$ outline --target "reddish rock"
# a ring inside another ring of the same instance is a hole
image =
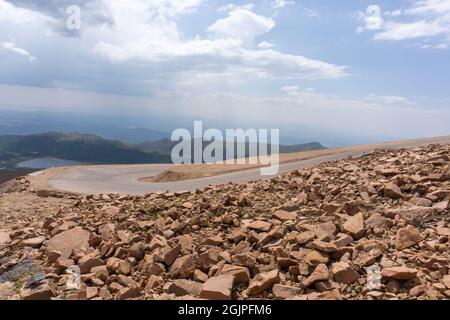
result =
[[[360,278],[360,274],[353,269],[348,263],[343,262],[339,262],[334,264],[333,265],[331,271],[336,282],[340,283],[349,284],[353,283],[359,279]]]
[[[41,236],[42,237],[38,237],[24,240],[23,243],[23,245],[28,247],[37,248],[41,247],[45,240],[46,240],[45,237]]]
[[[234,280],[234,276],[230,275],[222,275],[208,279],[203,285],[200,294],[200,298],[211,300],[231,300],[232,296],[232,291]]]
[[[389,198],[394,199],[404,198],[401,190],[396,184],[392,183],[389,183],[384,186],[384,195]]]
[[[365,233],[364,218],[362,213],[359,213],[354,216],[348,219],[343,225],[343,231],[351,235],[356,239],[359,239],[363,237]]]
[[[264,221],[255,221],[248,226],[249,229],[258,231],[263,232],[267,232],[271,230],[272,224]]]
[[[403,249],[409,248],[419,243],[422,239],[420,233],[420,231],[416,228],[412,226],[408,226],[406,227],[398,230],[397,235],[396,233],[395,245],[398,251],[399,250],[405,250]]]
[[[175,280],[169,285],[167,289],[167,293],[171,294],[175,294],[177,296],[184,296],[189,295],[195,297],[199,296],[202,289],[202,284],[197,282],[192,281],[183,279],[178,279],[176,280]]]
[[[82,248],[89,248],[89,243],[90,233],[80,227],[77,227],[60,233],[52,238],[47,242],[47,252],[58,251],[62,253],[62,257],[69,258],[74,250]]]
[[[248,268],[240,266],[228,265],[224,265],[220,272],[220,275],[230,275],[234,276],[235,282],[234,284],[244,284],[249,283],[250,279],[250,273],[248,269]]]
[[[418,271],[417,269],[410,268],[401,266],[403,267],[397,267],[383,268],[382,271],[382,277],[387,278],[398,280],[410,280],[416,278]]]
[[[279,284],[275,284],[272,289],[272,292],[275,298],[283,299],[287,299],[296,296],[301,295],[302,291],[302,289],[297,287],[283,285]]]
[[[250,296],[256,295],[272,288],[273,286],[274,285],[280,281],[279,272],[277,269],[269,272],[259,274],[252,279],[247,290],[247,294]]]
[[[197,268],[198,266],[198,259],[197,255],[193,254],[189,255],[187,255],[179,258],[173,263],[169,271],[172,277],[177,278],[189,278]]]
[[[20,298],[23,300],[50,300],[53,296],[54,298],[55,294],[51,288],[47,283],[44,283],[37,286],[32,286],[34,287],[24,289],[20,291]]]
[[[282,210],[278,210],[273,213],[273,217],[281,221],[287,221],[294,220],[297,218],[297,214],[293,212],[290,212]]]
[[[103,260],[99,257],[99,251],[95,251],[91,253],[86,255],[79,260],[78,263],[81,273],[84,274],[91,272],[91,269],[95,267],[101,266],[105,264]]]
[[[325,281],[329,279],[330,275],[329,271],[326,265],[325,264],[321,264],[317,266],[313,272],[302,284],[305,288],[309,287],[320,281]]]

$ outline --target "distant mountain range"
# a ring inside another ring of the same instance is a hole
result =
[[[55,132],[32,135],[22,136],[0,136],[0,164],[2,161],[4,167],[10,167],[21,161],[29,159],[48,157],[60,159],[71,160],[85,163],[102,164],[126,164],[149,163],[167,163],[171,160],[169,156],[161,154],[157,152],[146,152],[133,145],[114,140],[108,140],[95,135],[72,133],[60,133]]]
[[[0,136],[0,167],[15,167],[19,162],[31,159],[46,158],[54,158],[94,164],[127,164],[150,163],[171,163],[171,150],[178,142],[173,142],[168,139],[163,139],[156,141],[150,141],[136,145],[116,140],[110,140],[90,134],[50,132],[41,134],[27,135],[8,135]],[[280,145],[280,153],[287,153],[311,150],[325,149],[320,143],[315,142],[298,145]],[[246,143],[246,150],[248,150],[248,143]],[[205,141],[204,146],[208,145]]]
[[[148,141],[138,145],[141,150],[148,152],[156,152],[168,155],[170,155],[173,148],[178,142],[174,142],[168,139],[163,139],[156,141]],[[305,151],[315,150],[326,149],[324,146],[317,142],[313,142],[309,143],[290,145],[280,145],[279,148],[280,153],[291,153]],[[245,143],[246,156],[248,156],[249,142]],[[211,142],[203,142],[203,148],[204,148]],[[223,142],[224,150],[224,156],[225,158],[226,149],[225,142]],[[270,155],[270,145],[268,145],[268,152]],[[235,145],[235,154],[237,147],[237,142]],[[191,144],[193,150],[193,140]]]

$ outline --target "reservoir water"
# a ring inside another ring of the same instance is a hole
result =
[[[58,159],[46,158],[37,158],[39,159],[35,159],[24,161],[18,164],[17,167],[21,168],[42,169],[46,169],[56,167],[61,167],[74,166],[81,165],[81,163],[74,161]]]

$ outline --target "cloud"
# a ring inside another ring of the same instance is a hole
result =
[[[374,40],[403,41],[413,39],[433,40],[438,43],[432,44],[426,43],[418,46],[422,48],[446,48],[446,45],[450,44],[450,0],[412,0],[409,8],[404,10],[400,9],[386,12],[383,14],[391,19],[384,21],[381,17],[381,10],[379,6],[369,6],[367,9],[367,14],[358,13],[358,18],[366,22],[366,26],[358,27],[357,32],[371,31],[375,31],[373,38]],[[372,13],[368,12],[371,7]]]
[[[383,95],[369,94],[364,100],[371,101],[378,103],[381,103],[387,105],[393,105],[391,104],[400,105],[406,105],[410,106],[416,104],[417,103],[405,97],[401,96],[391,96]]]
[[[420,38],[427,37],[431,37],[448,32],[448,30],[436,21],[426,21],[424,20],[411,23],[401,23],[389,22],[384,25],[385,31],[380,32],[375,34],[374,37],[375,40],[402,40]]]
[[[390,99],[384,101],[369,101],[365,98],[353,99],[301,89],[297,86],[285,86],[279,96],[264,93],[261,97],[236,93],[210,90],[198,94],[201,88],[194,90],[189,86],[182,88],[187,91],[163,91],[151,97],[124,96],[98,93],[76,90],[10,86],[0,84],[0,95],[9,108],[21,108],[21,110],[58,110],[97,115],[106,113],[113,116],[126,114],[141,119],[150,118],[172,119],[176,117],[185,121],[200,119],[208,122],[219,119],[231,127],[262,127],[287,129],[292,128],[297,129],[304,126],[357,135],[380,134],[388,136],[405,137],[428,136],[448,134],[448,125],[450,114],[449,110],[436,110],[430,106],[412,107],[401,102],[395,103]]]
[[[271,48],[275,46],[273,43],[267,41],[263,41],[261,42],[256,46],[259,48],[263,49],[267,49]]]
[[[36,62],[37,58],[33,56],[26,50],[22,48],[16,46],[15,43],[11,42],[3,42],[1,43],[0,44],[0,48],[12,52],[16,54],[27,58],[30,63]]]
[[[249,10],[253,10],[255,7],[256,6],[252,3],[250,3],[243,5],[239,5],[231,3],[228,4],[219,8],[218,11],[219,12],[228,12],[233,11],[239,9]]]
[[[226,18],[217,20],[214,24],[209,27],[208,31],[220,37],[234,39],[239,39],[243,41],[252,41],[257,37],[268,32],[276,26],[275,22],[273,19],[258,15],[247,9],[237,9],[230,12]]]
[[[54,21],[50,17],[46,15],[36,11],[25,8],[17,7],[10,3],[4,0],[0,0],[0,22],[8,22],[16,24],[30,24],[51,22]]]
[[[384,12],[384,15],[391,17],[397,17],[402,15],[403,13],[404,12],[400,9],[392,11],[388,11]]]
[[[294,1],[282,0],[274,0],[272,3],[272,7],[275,9],[280,9],[285,7],[288,6],[295,4],[295,2]]]
[[[269,50],[271,44],[263,41],[257,50],[252,49],[254,40],[272,30],[276,24],[274,20],[257,14],[249,10],[240,8],[229,12],[227,17],[218,20],[207,29],[211,37],[184,38],[179,30],[174,20],[166,14],[153,16],[149,16],[146,3],[141,1],[141,7],[133,5],[119,4],[111,0],[109,10],[114,21],[114,27],[106,30],[102,33],[102,38],[109,39],[100,41],[94,46],[94,52],[115,62],[139,61],[150,63],[170,62],[175,63],[180,60],[180,72],[184,72],[188,69],[194,70],[199,69],[206,74],[212,74],[216,72],[220,78],[225,70],[252,69],[259,75],[264,74],[268,78],[291,78],[314,79],[324,78],[333,79],[345,76],[346,67],[334,65],[323,61],[308,58],[298,55],[286,54],[273,50]]]

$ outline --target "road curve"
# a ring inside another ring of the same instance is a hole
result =
[[[143,177],[154,176],[174,166],[169,164],[145,164],[143,165],[121,165],[77,167],[51,177],[48,182],[51,188],[60,191],[84,194],[100,194],[113,193],[137,195],[161,191],[177,192],[201,189],[211,185],[223,184],[231,182],[238,183],[270,178],[270,176],[260,176],[260,169],[254,169],[234,172],[216,176],[184,181],[156,183],[139,182],[138,180]],[[325,162],[344,159],[350,156],[355,157],[372,151],[377,148],[410,148],[435,143],[445,144],[450,143],[450,135],[445,137],[429,138],[389,142],[363,147],[357,151],[338,153],[333,155],[323,156],[311,159],[281,164],[279,174],[297,169],[308,168]]]

